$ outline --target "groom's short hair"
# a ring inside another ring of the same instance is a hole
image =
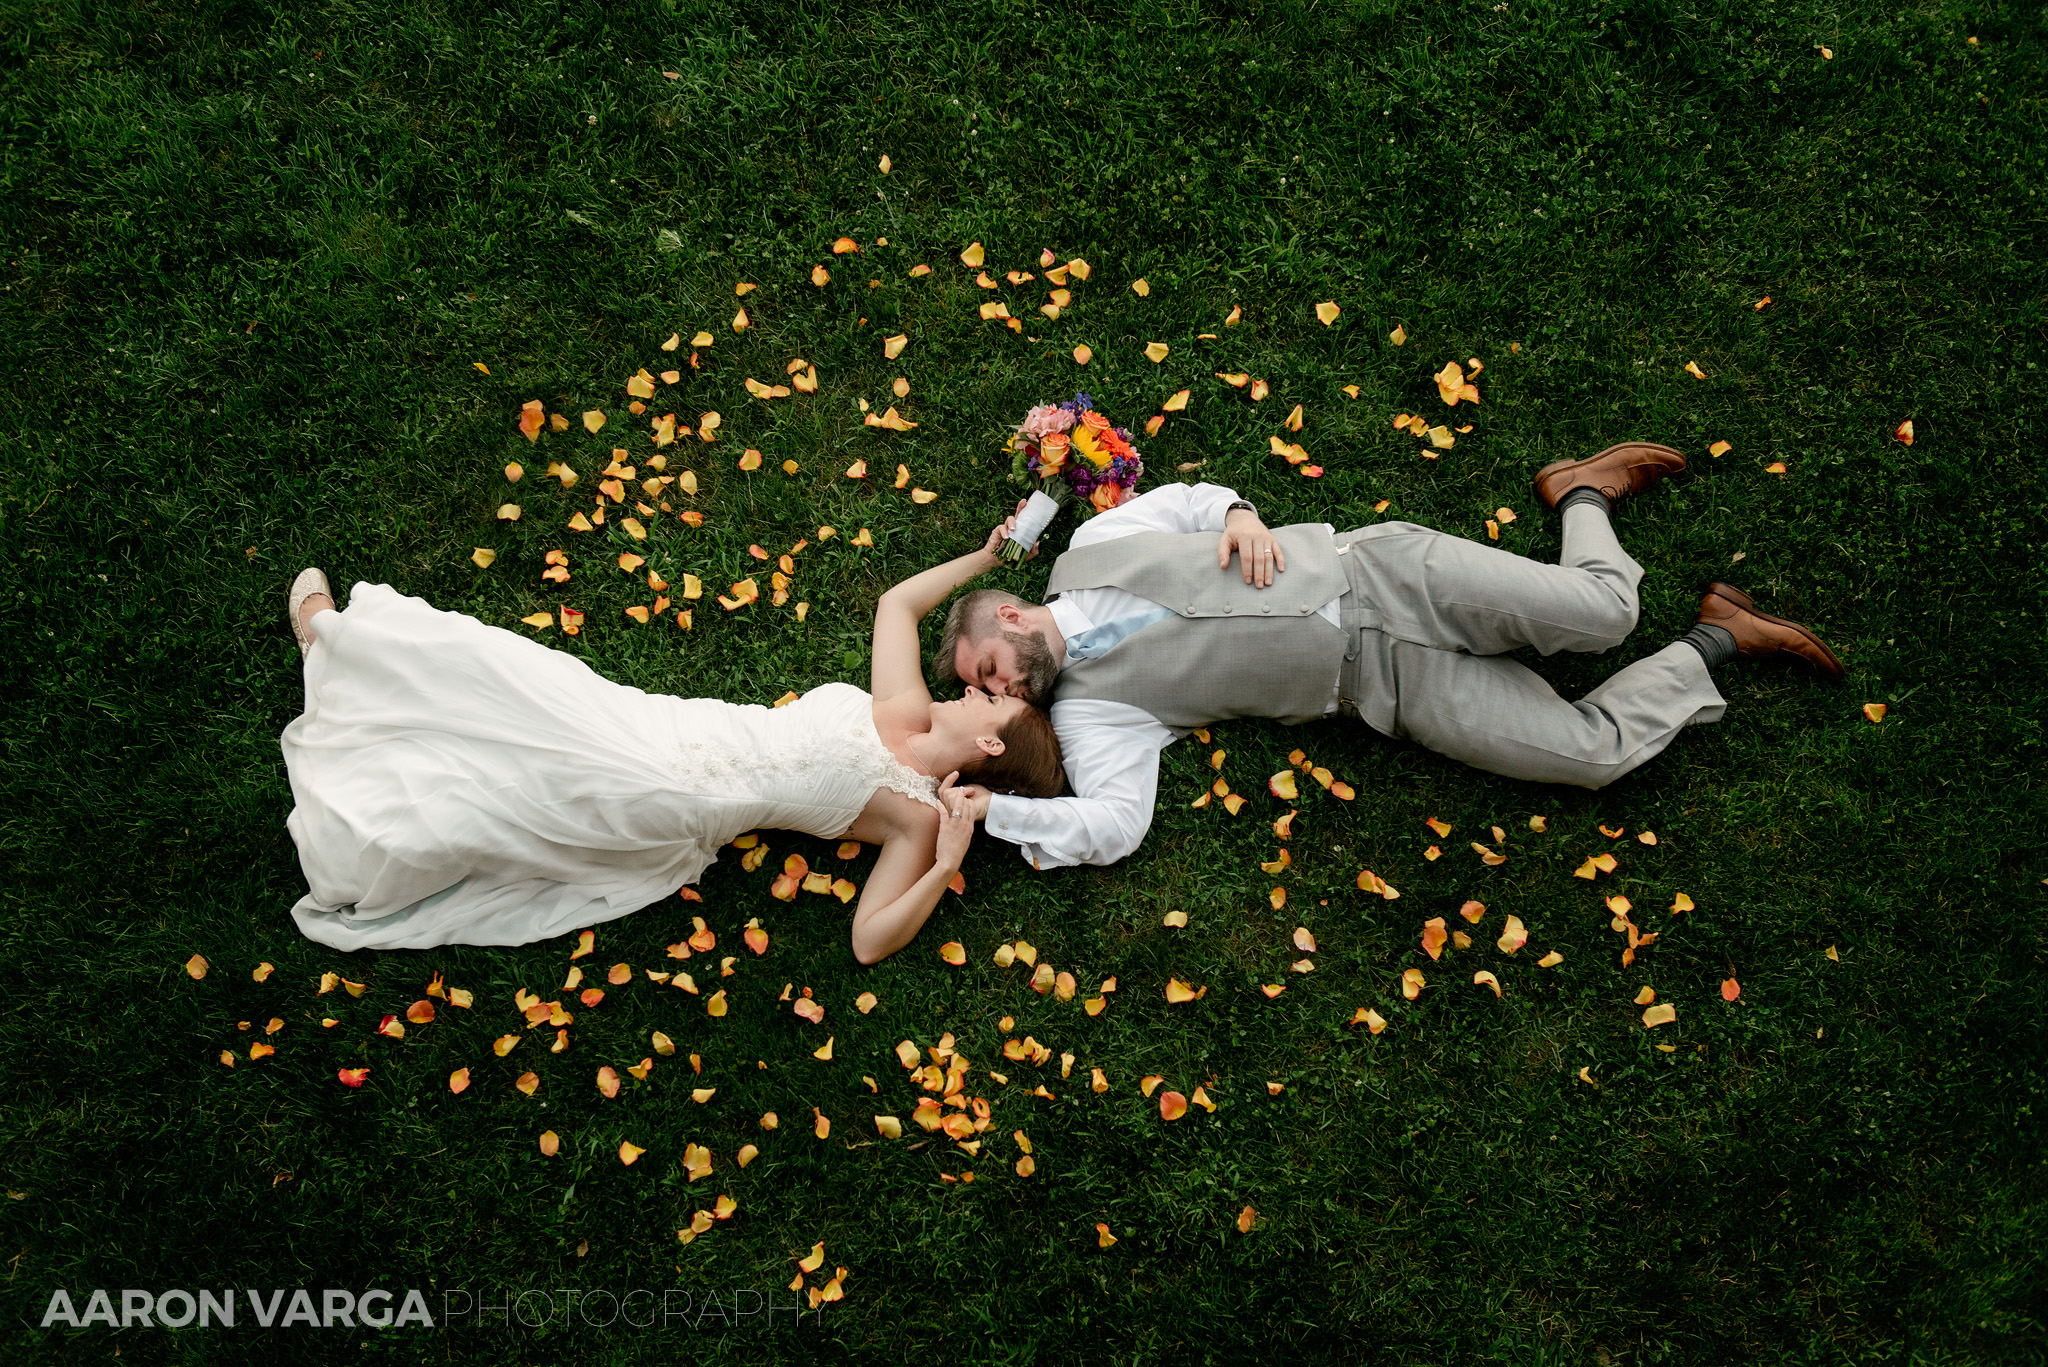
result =
[[[1038,634],[1006,631],[996,618],[997,609],[1006,604],[1023,610],[1035,606],[1030,601],[999,589],[976,589],[962,595],[949,610],[939,645],[932,658],[932,678],[959,677],[956,667],[957,653],[961,640],[980,641],[999,636],[1008,639],[1018,648],[1030,701],[1042,707],[1050,700],[1040,694],[1048,694],[1058,669]]]

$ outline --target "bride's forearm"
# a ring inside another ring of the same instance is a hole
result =
[[[1004,563],[985,547],[928,569],[895,585],[885,592],[878,607],[892,606],[920,620],[958,588],[983,574],[1000,567]]]
[[[854,952],[862,964],[870,966],[909,944],[919,932],[940,899],[957,870],[957,864],[948,865],[941,859],[899,896],[870,912],[865,909],[856,915],[852,936]]]

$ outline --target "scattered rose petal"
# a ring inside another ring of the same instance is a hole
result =
[[[1486,985],[1492,989],[1498,999],[1501,995],[1501,988],[1497,977],[1489,971],[1482,970],[1474,974],[1473,981],[1475,985]]]
[[[1874,724],[1882,722],[1887,714],[1888,708],[1886,704],[1880,703],[1868,703],[1863,705],[1862,711],[1868,720]]]
[[[1426,983],[1426,978],[1420,970],[1412,967],[1403,970],[1402,985],[1403,996],[1410,1001],[1417,999]]]
[[[1162,1119],[1168,1121],[1174,1121],[1184,1116],[1187,1110],[1187,1099],[1177,1091],[1168,1090],[1159,1095],[1159,1108]]]
[[[1539,967],[1550,968],[1564,961],[1562,954],[1554,950],[1547,953],[1537,961]]]
[[[1528,936],[1526,928],[1519,918],[1511,914],[1507,918],[1504,931],[1497,941],[1497,946],[1503,953],[1514,954],[1527,943]]]
[[[1643,1023],[1646,1029],[1674,1021],[1676,1017],[1675,1004],[1663,1002],[1648,1007],[1643,1013]]]
[[[1424,923],[1421,942],[1423,950],[1433,960],[1437,960],[1440,956],[1447,937],[1445,918],[1435,917]]]
[[[1735,978],[1731,977],[1724,980],[1720,987],[1721,996],[1726,1001],[1733,1002],[1739,998],[1741,990],[1738,982]]]

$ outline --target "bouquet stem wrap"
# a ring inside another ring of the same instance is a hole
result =
[[[1035,489],[1018,515],[1015,529],[999,550],[1000,557],[1010,563],[1019,562],[1035,548],[1038,540],[1061,507],[1061,500]]]

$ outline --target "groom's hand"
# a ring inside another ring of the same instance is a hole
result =
[[[1233,550],[1239,555],[1243,582],[1261,588],[1270,587],[1274,581],[1274,572],[1286,570],[1284,552],[1271,532],[1253,512],[1238,508],[1227,515],[1224,531],[1219,541],[1218,556],[1219,569],[1227,569]]]

